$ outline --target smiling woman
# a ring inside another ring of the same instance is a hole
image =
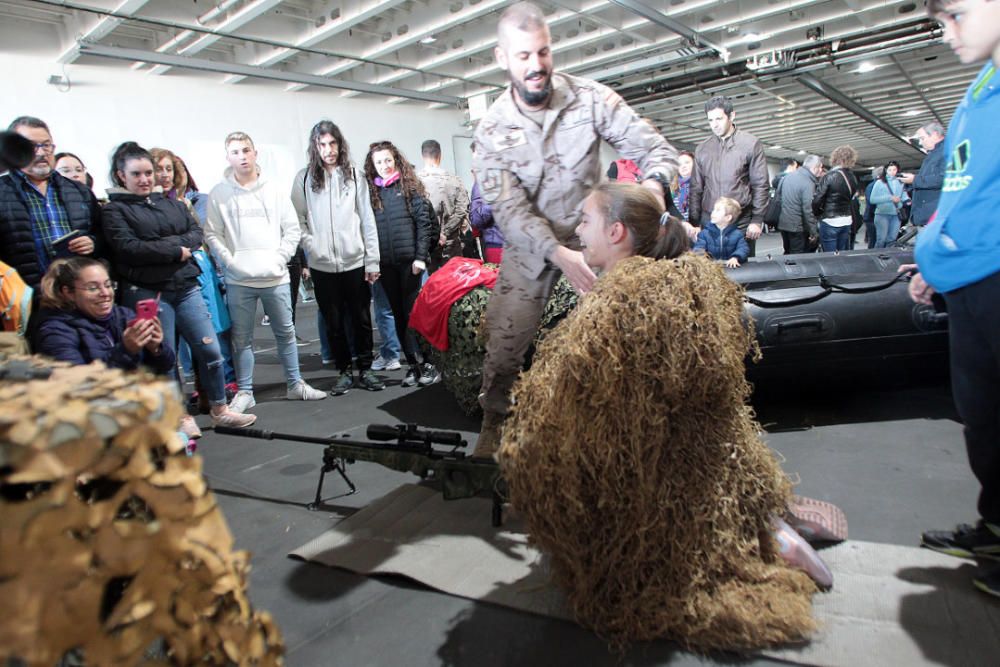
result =
[[[142,365],[157,373],[166,374],[173,366],[175,358],[172,348],[163,342],[163,330],[158,318],[137,319],[133,310],[114,304],[116,285],[110,278],[103,262],[86,256],[54,261],[41,281],[42,309],[39,314],[40,322],[35,335],[34,348],[38,353],[76,364],[87,364],[98,360],[113,368],[132,370]]]

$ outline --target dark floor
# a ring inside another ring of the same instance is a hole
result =
[[[239,547],[253,552],[250,593],[255,606],[272,612],[285,637],[288,665],[600,665],[783,664],[772,660],[717,656],[705,658],[684,653],[666,641],[635,646],[624,658],[609,653],[600,639],[575,625],[445,595],[396,579],[372,578],[289,559],[285,554],[323,532],[327,527],[414,477],[362,462],[348,468],[359,492],[350,496],[337,476],[327,479],[324,510],[313,512],[304,507],[312,499],[321,464],[320,446],[220,436],[207,431],[199,446],[207,474]],[[830,384],[818,377],[815,385],[784,393],[771,386],[768,397],[754,399],[759,421],[767,428],[769,442],[785,459],[785,470],[801,478],[800,493],[838,503],[847,513],[852,539],[915,546],[922,530],[974,518],[975,489],[946,383],[940,380],[902,387],[898,381]],[[473,442],[478,423],[462,414],[440,384],[418,390],[399,387],[404,372],[383,373],[389,386],[381,393],[358,391],[317,402],[287,403],[268,328],[257,327],[257,408],[260,428],[320,436],[356,430],[370,423],[419,422],[423,427],[464,431]],[[316,341],[300,349],[303,374],[318,388],[330,388],[334,379],[332,370],[322,366]],[[298,329],[303,338],[315,339],[315,304],[300,305]]]

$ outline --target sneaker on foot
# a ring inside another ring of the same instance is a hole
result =
[[[301,347],[305,346],[309,344],[309,341],[304,339],[300,336],[296,334],[295,338],[296,344],[297,347]]]
[[[832,588],[833,580],[832,573],[816,551],[790,526],[782,519],[775,517],[772,522],[774,536],[779,548],[779,555],[789,566],[804,571],[819,586],[824,589]]]
[[[432,364],[428,363],[421,364],[421,372],[417,382],[421,386],[428,386],[440,380],[440,374]]]
[[[923,533],[921,540],[921,546],[949,555],[966,558],[984,557],[1000,560],[1000,526],[993,525],[981,520],[974,525],[961,524],[953,531],[930,531]]]
[[[409,367],[401,384],[404,387],[412,387],[417,385],[421,374],[420,368],[417,364]]]
[[[239,390],[236,394],[228,406],[228,409],[234,413],[244,413],[256,405],[254,396],[252,391],[244,390]]]
[[[384,384],[372,370],[365,370],[361,372],[359,379],[359,384],[361,388],[371,391],[380,391],[386,388]]]
[[[197,439],[202,437],[202,433],[200,429],[192,416],[186,415],[181,418],[179,431],[189,439]]]
[[[310,386],[304,381],[300,381],[291,388],[286,391],[286,400],[303,400],[308,401],[325,399],[327,395],[326,392],[318,390]]]
[[[389,370],[387,371],[398,370],[402,367],[398,358],[387,359],[379,355],[373,361],[371,367],[372,370],[376,371]]]
[[[248,427],[254,423],[257,419],[257,415],[237,413],[227,407],[223,412],[217,414],[213,414],[211,418],[214,426],[223,426],[235,428],[243,428]]]
[[[336,396],[345,395],[354,385],[353,376],[350,372],[341,372],[330,394]]]
[[[264,326],[269,326],[270,324],[270,320],[268,316],[264,315],[261,320],[261,325]]]
[[[996,597],[1000,597],[1000,568],[994,568],[981,575],[974,577],[973,582],[974,586],[980,590],[988,594]]]

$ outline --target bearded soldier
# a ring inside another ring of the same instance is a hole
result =
[[[505,249],[499,276],[486,312],[488,338],[480,399],[485,416],[474,456],[491,457],[499,444],[500,428],[509,407],[509,393],[540,322],[543,309],[556,280],[562,273],[579,293],[589,291],[596,277],[587,265],[574,232],[580,220],[583,201],[603,176],[599,152],[601,139],[610,143],[621,156],[638,164],[646,180],[642,181],[662,198],[677,169],[676,152],[651,124],[639,117],[616,92],[598,83],[553,71],[550,34],[541,10],[530,3],[518,3],[505,10],[498,24],[497,63],[506,70],[512,85],[496,100],[478,126],[475,137],[474,173],[505,237]]]

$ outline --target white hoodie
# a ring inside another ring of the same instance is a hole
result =
[[[290,279],[287,264],[296,251],[300,238],[299,224],[289,198],[258,174],[258,180],[247,189],[235,180],[232,167],[225,171],[224,180],[211,190],[205,229],[205,240],[224,270],[226,282],[249,287],[266,288],[288,283]]]
[[[379,273],[379,245],[377,228],[369,197],[367,182],[363,173],[354,170],[352,179],[345,181],[339,167],[333,174],[326,176],[324,186],[319,193],[312,191],[312,178],[307,176],[307,169],[301,170],[294,179],[291,194],[292,202],[301,223],[301,243],[307,257],[309,267],[328,273],[340,273],[354,270],[363,266],[366,273]]]

